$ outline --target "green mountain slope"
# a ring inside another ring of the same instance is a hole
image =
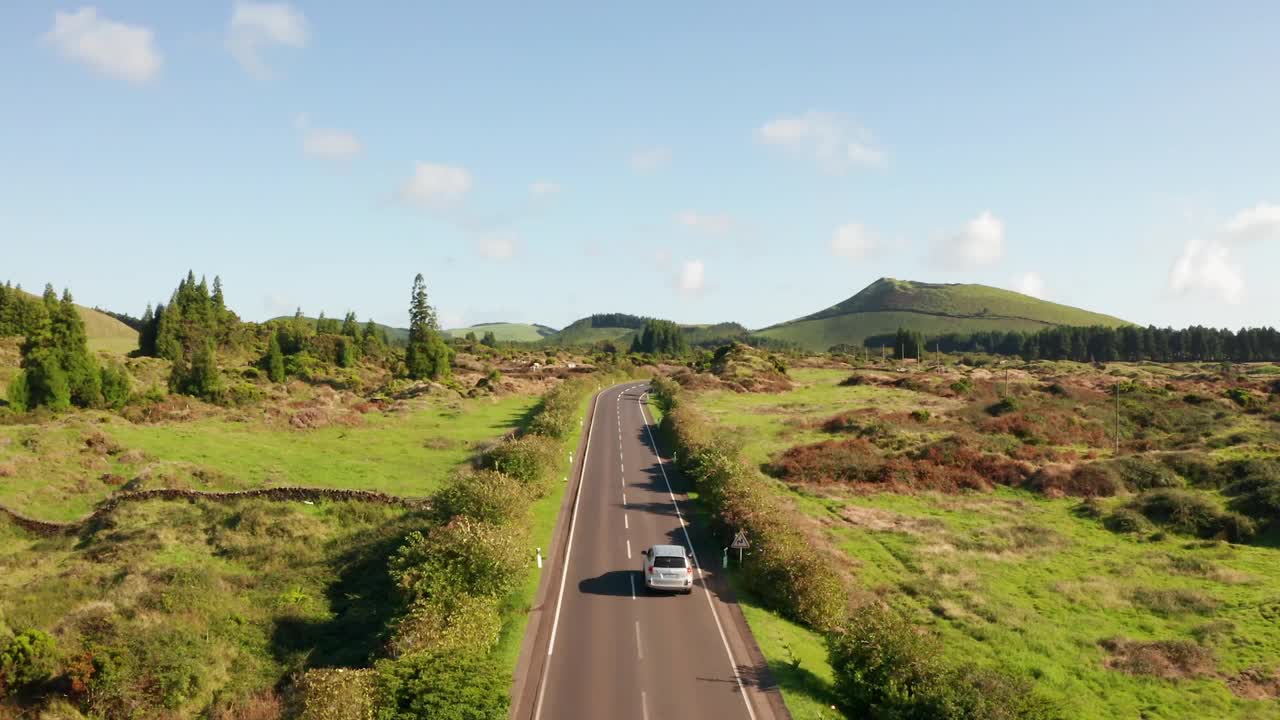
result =
[[[559,345],[590,345],[600,341],[608,340],[627,348],[633,339],[642,329],[647,318],[641,316],[616,314],[599,314],[580,319],[547,338],[547,342]],[[749,334],[748,329],[734,321],[714,324],[680,325],[689,345],[711,345],[722,344],[732,339],[741,338]]]
[[[758,335],[796,343],[809,350],[824,350],[835,344],[861,344],[865,338],[894,333],[900,327],[919,331],[928,336],[950,333],[970,333],[982,331],[1032,331],[1056,325],[1101,325],[1113,327],[1130,324],[1118,318],[1046,301],[1011,291],[975,284],[933,284],[882,278],[847,300],[817,313],[761,330]]]
[[[544,325],[523,323],[496,323],[480,323],[467,327],[450,329],[442,332],[447,337],[462,338],[469,332],[473,332],[477,338],[482,338],[486,332],[492,332],[499,342],[536,342],[556,334],[556,329]]]

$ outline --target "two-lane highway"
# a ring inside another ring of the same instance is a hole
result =
[[[741,718],[760,720],[774,716],[758,688],[743,681],[746,663],[744,643],[723,602],[704,586],[701,568],[695,569],[695,585],[690,595],[663,595],[646,593],[640,573],[641,552],[653,544],[674,544],[693,548],[680,481],[658,455],[642,400],[647,384],[633,383],[606,389],[597,397],[582,466],[581,483],[570,514],[566,554],[552,582],[543,621],[552,623],[546,646],[534,649],[547,655],[540,665],[532,711],[534,720],[598,719]]]

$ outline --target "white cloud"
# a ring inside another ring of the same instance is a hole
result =
[[[705,214],[690,210],[682,212],[677,215],[677,222],[688,228],[715,235],[722,235],[733,229],[735,223],[732,217],[724,214]]]
[[[236,0],[227,33],[226,48],[246,71],[258,77],[267,77],[269,71],[262,59],[262,50],[266,47],[276,45],[294,48],[306,47],[308,33],[307,22],[302,13],[287,3],[257,2],[246,0]]]
[[[960,232],[945,238],[935,244],[935,261],[943,266],[958,269],[965,269],[991,265],[1002,259],[1004,252],[1004,229],[1003,222],[989,211],[984,211],[976,217],[967,222]]]
[[[349,159],[362,153],[362,145],[357,137],[349,132],[336,129],[312,127],[306,115],[300,115],[295,123],[302,134],[303,152],[310,157],[325,159]]]
[[[680,291],[687,293],[700,293],[704,288],[704,263],[700,260],[691,260],[683,263],[678,277],[677,286]]]
[[[857,221],[839,226],[835,231],[829,245],[831,255],[858,260],[874,254],[880,249],[880,238]]]
[[[766,123],[757,130],[757,137],[765,143],[785,147],[795,152],[815,158],[825,170],[838,173],[857,167],[882,167],[887,165],[887,153],[878,146],[870,131],[840,114],[811,111],[804,114],[778,117]]]
[[[436,205],[449,203],[462,197],[472,188],[472,176],[466,168],[420,162],[416,164],[414,175],[406,182],[401,191],[401,196],[405,201],[420,205]]]
[[[1042,276],[1036,272],[1024,272],[1015,279],[1015,290],[1023,294],[1042,299],[1045,297],[1045,284]]]
[[[516,236],[508,234],[495,234],[482,237],[478,240],[477,245],[479,251],[482,256],[492,260],[505,261],[514,257],[519,246],[519,241]]]
[[[1225,238],[1234,241],[1244,241],[1263,240],[1271,238],[1280,239],[1280,205],[1274,205],[1261,203],[1256,206],[1239,212],[1223,226],[1222,231]]]
[[[95,7],[86,6],[73,13],[55,12],[53,28],[44,35],[44,40],[55,47],[63,57],[86,65],[104,75],[138,84],[153,80],[159,73],[163,60],[155,46],[153,32],[146,27],[118,22],[99,16]]]
[[[1232,258],[1228,247],[1220,243],[1192,240],[1187,243],[1182,254],[1175,262],[1169,274],[1168,286],[1175,294],[1184,295],[1202,292],[1228,304],[1240,304],[1244,295],[1244,279],[1242,267]]]
[[[558,183],[551,181],[543,180],[532,183],[530,187],[530,192],[533,197],[545,197],[557,194],[561,191],[561,187]]]
[[[654,261],[659,268],[664,268],[668,266],[671,260],[671,255],[669,251],[665,249],[657,249],[654,254]]]
[[[630,158],[630,165],[634,171],[643,173],[652,172],[669,164],[672,156],[671,150],[666,147],[651,147],[634,151]]]

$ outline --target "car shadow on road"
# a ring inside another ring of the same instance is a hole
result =
[[[630,597],[632,593],[632,579],[634,578],[638,588],[640,584],[639,571],[627,570],[616,570],[606,572],[598,576],[580,581],[578,585],[580,593],[599,595],[623,597]]]

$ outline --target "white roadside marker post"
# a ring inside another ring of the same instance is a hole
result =
[[[540,570],[543,566],[543,564],[540,547],[538,547],[536,551],[536,558],[537,566]]]

